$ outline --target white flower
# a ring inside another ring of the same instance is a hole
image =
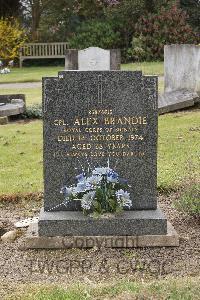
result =
[[[1,74],[5,74],[10,73],[10,69],[6,68],[2,69],[0,72]]]
[[[98,167],[94,169],[92,173],[95,175],[106,175],[111,172],[114,171],[108,167]]]
[[[90,184],[90,185],[94,185],[94,186],[98,185],[101,181],[102,177],[98,175],[92,175],[92,176],[87,178],[86,182]]]
[[[121,189],[117,191],[116,194],[118,204],[122,207],[126,207],[130,208],[132,205],[132,201],[130,199],[130,193],[128,193],[128,192]]]
[[[83,195],[82,199],[81,200],[81,207],[86,210],[89,210],[91,208],[93,199],[94,199],[95,193],[95,191],[91,191]]]

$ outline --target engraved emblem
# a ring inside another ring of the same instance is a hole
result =
[[[96,59],[92,58],[94,59],[90,59],[89,63],[90,67],[91,65],[92,67],[97,65],[97,63]]]

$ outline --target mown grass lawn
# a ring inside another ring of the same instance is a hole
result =
[[[160,61],[156,61],[154,62],[138,62],[126,64],[122,64],[121,67],[122,70],[131,70],[133,71],[138,70],[142,70],[143,74],[148,75],[158,75],[162,76],[164,73],[164,63]]]
[[[20,69],[21,68],[13,68],[11,71],[11,73],[3,75],[0,75],[0,83],[4,83],[29,82],[37,82],[42,80],[42,77],[49,76],[57,76],[58,71],[60,71],[64,70],[64,66],[50,66],[48,67],[24,67]]]
[[[57,286],[36,286],[24,287],[21,292],[16,290],[8,299],[33,300],[87,300],[95,300],[111,299],[115,300],[130,299],[140,300],[144,299],[163,300],[169,299],[170,300],[198,300],[200,297],[200,288],[199,286],[200,282],[199,277],[195,278],[180,278],[164,280],[159,280],[151,282],[147,282],[141,283],[142,282],[124,280],[119,282],[114,283],[86,285],[80,284],[73,285],[65,288]]]
[[[49,76],[57,76],[58,71],[60,71],[64,70],[64,66],[51,66],[47,67],[32,67],[14,68],[12,69],[10,74],[0,75],[0,83],[4,83],[27,82],[32,82],[41,81],[42,77]],[[163,67],[163,62],[144,62],[140,63],[136,63],[122,64],[121,67],[122,70],[142,70],[144,74],[149,75],[147,74],[154,75],[162,75],[164,74]]]
[[[159,131],[158,154],[158,187],[164,189],[175,189],[190,177],[200,178],[200,165],[199,160],[200,138],[199,139],[200,110],[188,111],[171,114],[167,114],[159,117]],[[36,191],[40,191],[43,189],[42,168],[42,121],[34,121],[27,123],[16,123],[0,126],[0,193],[24,193]]]
[[[17,88],[1,89],[1,95],[10,94],[25,94],[26,96],[26,104],[27,106],[31,106],[32,104],[41,103],[42,95],[42,88],[38,88],[38,87],[36,88]]]
[[[0,127],[0,178],[1,176],[0,185],[0,193],[5,193],[30,192],[35,191],[42,190],[42,121],[33,121],[26,124],[22,123],[5,125]]]
[[[31,106],[32,104],[41,103],[42,95],[42,88],[36,87],[34,88],[11,88],[7,89],[1,88],[1,90],[0,92],[2,95],[7,94],[25,94],[26,96],[26,102],[27,106]],[[159,78],[159,83],[158,87],[159,93],[162,93],[164,89],[164,82],[163,78]]]

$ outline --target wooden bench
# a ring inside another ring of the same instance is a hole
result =
[[[68,43],[66,42],[58,42],[56,43],[30,43],[24,44],[24,46],[20,48],[19,57],[20,67],[21,69],[24,60],[27,59],[35,59],[54,58],[65,58],[66,49],[68,48]]]

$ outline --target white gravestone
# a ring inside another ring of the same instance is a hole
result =
[[[121,54],[119,49],[111,49],[107,50],[97,47],[91,47],[81,50],[73,49],[69,49],[66,51],[65,60],[65,70],[79,70],[90,71],[88,70],[95,71],[121,70],[120,69],[121,61]]]
[[[165,92],[169,92],[184,89],[195,92],[200,92],[200,45],[181,44],[173,45],[165,45],[164,50],[164,66],[165,88]]]
[[[91,47],[81,50],[78,51],[78,64],[79,70],[93,70],[91,71],[98,70],[110,70],[110,50],[106,50],[96,47]]]

